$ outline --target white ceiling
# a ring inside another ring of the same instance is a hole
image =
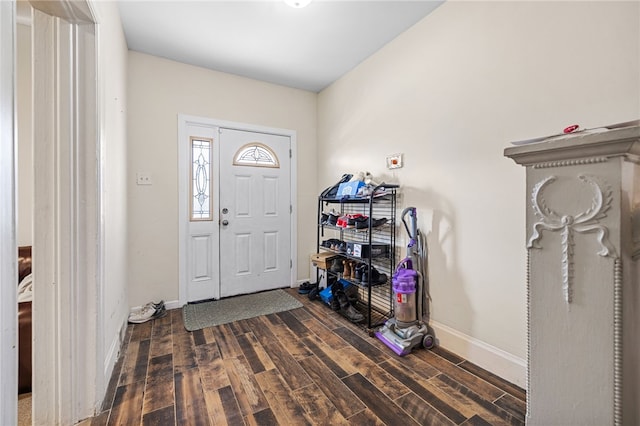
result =
[[[305,8],[293,8],[278,0],[246,1],[149,1],[119,0],[119,9],[129,49],[193,65],[314,92],[322,90],[442,4],[444,0],[378,1],[350,0],[315,0]]]

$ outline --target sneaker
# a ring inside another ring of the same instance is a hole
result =
[[[336,226],[343,228],[346,228],[348,224],[348,216],[341,216],[337,219]]]
[[[146,305],[142,307],[139,311],[130,313],[128,320],[129,323],[143,323],[152,319],[153,319],[155,314],[159,311],[152,303]],[[165,310],[164,305],[160,310]]]

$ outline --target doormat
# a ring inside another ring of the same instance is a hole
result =
[[[233,297],[201,303],[188,304],[183,306],[183,318],[185,329],[190,332],[208,327],[220,325],[236,321],[298,308],[304,306],[299,301],[281,289]]]

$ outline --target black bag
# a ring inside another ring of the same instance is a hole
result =
[[[332,186],[327,188],[321,193],[321,197],[324,199],[334,199],[337,197],[338,189],[340,185],[340,184],[345,183],[350,181],[353,175],[351,174],[343,174],[343,175],[339,182]]]

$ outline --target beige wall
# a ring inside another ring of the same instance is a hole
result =
[[[32,93],[31,70],[31,25],[19,24],[16,27],[16,76],[17,84],[16,93],[17,115],[18,155],[17,171],[18,175],[17,210],[17,242],[19,246],[32,245],[33,241],[33,225],[32,221],[33,205],[33,163],[32,122]]]
[[[129,306],[138,306],[153,300],[175,301],[179,297],[178,274],[178,189],[177,131],[178,113],[276,128],[289,129],[297,132],[298,206],[298,279],[308,278],[308,257],[315,243],[315,217],[317,179],[316,144],[316,94],[195,67],[136,52],[130,51],[128,61],[128,162],[129,274]],[[153,184],[149,186],[136,186],[135,177],[137,172],[150,173]]]
[[[401,183],[404,196],[400,207],[417,206],[419,225],[428,242],[432,319],[463,334],[520,358],[526,358],[525,297],[525,172],[502,155],[509,142],[557,133],[570,124],[592,127],[640,118],[640,32],[639,3],[581,2],[447,2],[320,94],[318,104],[318,190],[335,181],[341,173],[368,170],[381,180]],[[385,155],[404,152],[405,167],[392,173],[385,169]]]
[[[127,73],[127,59],[128,51],[115,2],[103,2],[97,1],[93,3],[97,17],[99,98],[101,159],[102,165],[101,175],[103,250],[103,264],[104,278],[103,287],[98,297],[101,302],[102,326],[102,365],[98,365],[98,373],[104,373],[104,386],[106,387],[120,348],[120,332],[127,319],[129,313],[127,287],[130,282],[127,273],[128,254],[127,249],[128,228],[127,211],[127,131],[126,127]]]

